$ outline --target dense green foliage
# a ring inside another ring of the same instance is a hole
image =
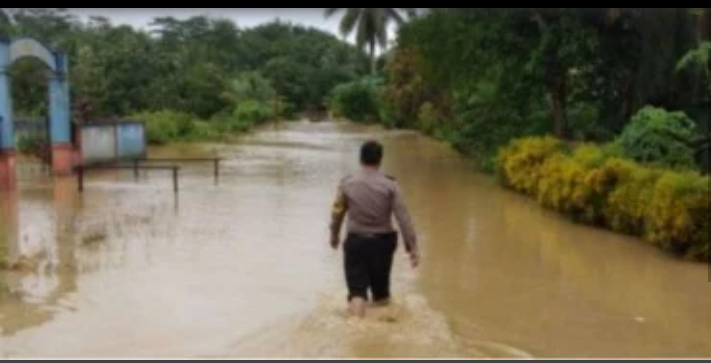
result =
[[[376,79],[363,78],[364,79],[342,84],[336,87],[332,92],[329,99],[329,105],[335,116],[339,117],[343,117],[356,122],[373,122],[378,121],[380,117],[379,102],[381,87],[380,82]]]
[[[130,116],[131,119],[140,120],[146,122],[146,130],[148,141],[154,144],[164,144],[173,141],[186,140],[191,137],[197,128],[196,121],[192,115],[176,111],[168,110],[138,113]]]
[[[397,47],[389,53],[386,68],[387,84],[383,93],[398,126],[422,129],[431,134],[446,138],[461,151],[474,155],[486,166],[490,166],[497,149],[513,138],[550,133],[567,140],[604,142],[616,139],[638,111],[647,106],[685,112],[698,124],[697,132],[708,130],[708,98],[711,91],[708,73],[708,40],[711,35],[708,9],[565,9],[434,9],[400,28]]]
[[[47,142],[46,137],[38,135],[28,134],[26,135],[19,135],[17,138],[17,152],[21,154],[28,155],[36,154],[45,144]]]
[[[618,140],[623,151],[628,157],[642,163],[658,165],[673,168],[692,168],[694,163],[694,151],[689,142],[694,137],[696,125],[682,112],[669,112],[662,109],[647,107],[641,110],[633,117],[620,136]]]
[[[30,36],[63,49],[69,55],[72,98],[77,115],[80,104],[84,114],[74,118],[88,121],[104,116],[153,115],[151,122],[154,131],[162,130],[155,140],[183,139],[185,132],[205,130],[205,126],[189,127],[185,119],[202,120],[207,123],[221,122],[232,126],[213,125],[213,130],[242,129],[239,125],[260,122],[266,117],[292,117],[299,112],[322,108],[325,96],[338,84],[351,81],[368,72],[368,59],[365,53],[330,34],[322,31],[277,21],[247,29],[241,29],[229,20],[198,17],[182,20],[171,18],[156,18],[148,31],[137,30],[127,26],[115,26],[103,17],[82,21],[63,9],[6,9],[0,19],[0,34],[15,36]],[[23,59],[11,67],[13,97],[16,114],[47,114],[46,70],[34,59]],[[249,119],[249,122],[230,120],[231,115]],[[176,122],[180,125],[166,125]]]
[[[149,143],[154,144],[164,144],[177,141],[223,141],[232,134],[240,133],[248,131],[258,124],[266,122],[275,117],[274,109],[269,105],[253,99],[248,99],[236,104],[233,111],[218,114],[209,119],[201,119],[191,114],[172,110],[151,111],[134,114],[129,118],[146,122],[146,130]]]

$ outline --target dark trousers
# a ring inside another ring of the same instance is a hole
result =
[[[368,290],[372,295],[372,300],[377,302],[386,300],[390,298],[390,276],[394,254],[397,248],[398,235],[396,232],[379,234],[367,234],[349,233],[344,245],[345,255],[345,275],[349,292],[348,300],[358,297],[368,300]]]

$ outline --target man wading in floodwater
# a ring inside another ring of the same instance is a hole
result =
[[[391,218],[394,213],[402,233],[406,249],[410,256],[412,267],[417,267],[419,263],[416,234],[398,185],[394,179],[382,173],[380,167],[383,155],[383,146],[375,141],[369,141],[362,145],[360,157],[362,168],[359,172],[348,176],[341,181],[336,200],[333,206],[331,226],[331,247],[337,249],[340,243],[340,231],[344,218],[348,213],[347,236],[344,245],[345,256],[344,260],[346,280],[349,292],[348,298],[352,316],[363,317],[365,313],[365,304],[368,300],[368,292],[370,288],[373,303],[377,305],[387,305],[390,300],[390,275],[394,254],[397,248],[398,234],[393,228]]]

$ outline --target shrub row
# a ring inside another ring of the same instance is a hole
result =
[[[265,103],[253,100],[246,100],[241,102],[230,112],[224,112],[216,115],[209,120],[202,120],[190,114],[172,110],[165,110],[154,112],[146,112],[132,115],[132,119],[140,120],[146,123],[147,138],[150,144],[164,144],[177,141],[218,141],[231,135],[249,131],[255,126],[274,118],[273,108]]]
[[[638,236],[668,251],[680,254],[690,259],[709,260],[709,177],[693,171],[679,171],[642,165],[619,156],[620,152],[612,147],[604,147],[588,144],[572,146],[552,137],[531,137],[512,141],[500,151],[496,162],[500,181],[506,186],[535,198],[543,206],[561,212],[579,222],[607,227],[615,231]]]

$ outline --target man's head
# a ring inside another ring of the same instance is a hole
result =
[[[362,165],[368,167],[379,167],[381,163],[383,155],[383,148],[381,144],[376,141],[372,140],[364,143],[361,148],[360,159]]]

